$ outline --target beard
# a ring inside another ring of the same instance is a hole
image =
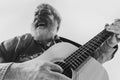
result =
[[[54,34],[51,30],[47,29],[42,29],[38,27],[37,29],[32,29],[32,36],[33,36],[35,40],[42,41],[49,41],[53,39],[54,35]]]
[[[53,18],[52,20],[51,17],[48,15],[38,15],[40,16],[36,16],[34,20],[34,24],[35,28],[39,28],[37,27],[42,28],[46,28],[51,26],[53,22]]]

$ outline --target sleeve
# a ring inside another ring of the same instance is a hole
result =
[[[26,34],[24,35],[15,37],[11,39],[5,41],[0,44],[0,57],[1,55],[4,60],[4,62],[13,62],[18,54],[23,52],[24,50],[29,44],[31,40],[32,36],[30,34]]]
[[[3,58],[4,62],[7,62],[11,60],[12,59],[12,55],[15,53],[15,49],[19,40],[17,37],[14,37],[14,38],[4,41],[0,44],[0,56]]]
[[[4,80],[5,74],[6,76],[7,71],[12,64],[13,63],[3,63],[5,64],[0,64],[0,80]]]
[[[114,46],[115,47],[110,47],[107,43],[107,41],[105,41],[94,53],[93,57],[101,63],[103,63],[112,59],[113,58],[115,54],[118,49],[118,45]]]

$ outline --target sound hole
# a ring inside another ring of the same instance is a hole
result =
[[[72,71],[70,67],[66,64],[62,62],[55,62],[55,64],[57,64],[62,67],[63,71],[64,70],[62,74],[66,75],[67,77],[72,78]]]

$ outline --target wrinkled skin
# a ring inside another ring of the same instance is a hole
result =
[[[59,66],[51,62],[45,61],[43,61],[39,60],[41,61],[36,60],[38,61],[34,60],[29,60],[31,61],[27,61],[22,63],[14,63],[11,67],[8,73],[6,74],[5,79],[6,80],[71,80],[71,79],[62,74],[61,75],[62,70],[63,69]]]

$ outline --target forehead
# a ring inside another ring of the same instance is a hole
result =
[[[41,12],[41,10],[46,10],[50,12],[50,13],[54,15],[54,8],[51,6],[47,4],[40,4],[42,5],[38,5],[35,11],[35,15],[39,15]]]
[[[50,10],[53,11],[54,10],[53,7],[47,4],[40,4],[42,5],[38,5],[37,8],[38,11],[44,9]]]

